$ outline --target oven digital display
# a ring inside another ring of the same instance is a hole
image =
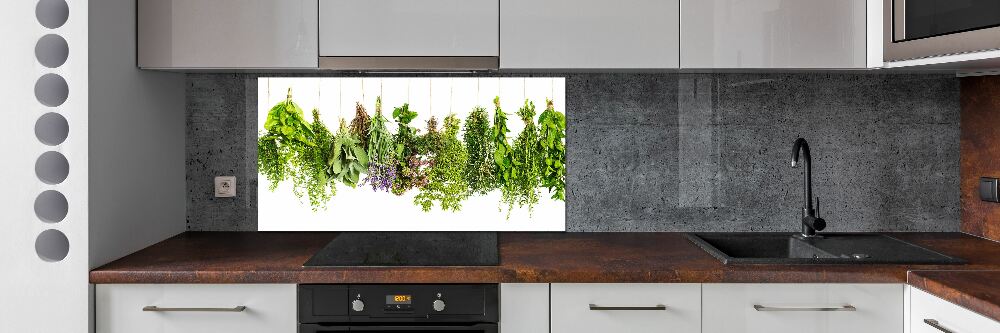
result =
[[[412,304],[412,295],[386,295],[386,305],[407,305]]]

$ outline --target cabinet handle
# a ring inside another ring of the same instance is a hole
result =
[[[242,312],[246,310],[247,306],[238,306],[230,308],[164,308],[156,306],[146,306],[142,308],[142,311],[151,312]]]
[[[942,326],[937,320],[931,319],[924,319],[923,322],[928,325],[942,332],[947,333],[956,333]]]
[[[779,312],[798,311],[856,311],[857,309],[851,305],[847,305],[835,307],[772,307],[760,305],[759,304],[753,306],[756,311],[762,311],[760,312],[769,311]]]
[[[666,310],[667,306],[663,305],[647,306],[624,306],[620,307],[612,306],[600,306],[593,304],[589,304],[589,309],[596,311],[610,311],[633,310]]]

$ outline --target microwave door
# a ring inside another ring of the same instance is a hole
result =
[[[885,61],[898,61],[990,50],[1000,49],[1000,1],[994,0],[884,0],[884,31]]]

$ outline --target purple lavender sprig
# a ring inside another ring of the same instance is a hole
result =
[[[387,164],[375,162],[371,162],[369,166],[368,176],[364,180],[364,182],[372,186],[373,191],[391,191],[392,185],[396,178],[396,172],[395,163]]]

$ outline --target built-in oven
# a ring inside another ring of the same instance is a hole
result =
[[[367,284],[362,285],[330,284],[304,284],[298,286],[298,301],[299,333],[348,332],[438,332],[461,333],[498,333],[499,311],[499,297],[497,284],[451,284],[389,285]]]
[[[1000,49],[1000,1],[996,0],[884,0],[884,23],[883,27],[884,41],[884,61],[898,61],[957,54]]]

